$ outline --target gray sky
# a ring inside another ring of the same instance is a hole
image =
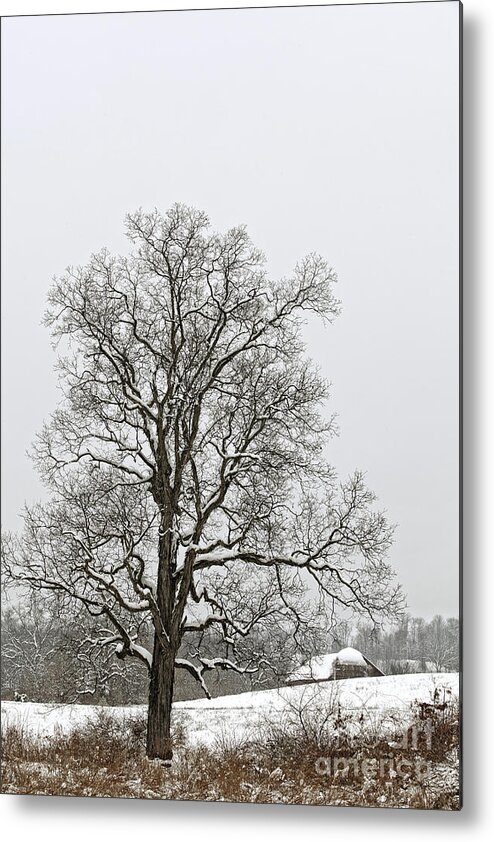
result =
[[[207,211],[216,229],[244,222],[257,245],[264,249],[273,275],[286,275],[307,251],[320,251],[338,271],[343,313],[331,328],[311,324],[307,332],[308,350],[333,384],[330,409],[338,413],[341,433],[328,450],[332,462],[343,475],[361,467],[391,519],[399,524],[391,560],[408,595],[410,611],[427,616],[458,613],[458,2],[6,19],[2,20],[3,221],[2,226],[2,526],[15,530],[22,504],[42,494],[25,451],[57,400],[50,336],[40,323],[51,278],[105,245],[118,252],[127,248],[122,225],[126,211],[185,202]]]

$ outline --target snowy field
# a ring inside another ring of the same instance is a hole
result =
[[[255,736],[269,724],[288,725],[302,714],[306,718],[321,716],[338,706],[342,714],[360,715],[369,729],[381,733],[407,723],[412,702],[432,702],[434,691],[438,689],[441,702],[444,697],[449,701],[458,696],[458,673],[427,673],[359,679],[351,679],[272,690],[250,692],[228,696],[175,703],[173,708],[174,726],[182,727],[189,744],[194,745],[233,742]],[[87,705],[56,705],[3,701],[1,705],[2,727],[15,724],[33,739],[67,734],[97,717],[102,707]],[[122,721],[145,715],[145,706],[103,708]]]

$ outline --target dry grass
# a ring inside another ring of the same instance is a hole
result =
[[[424,809],[459,809],[458,776],[458,710],[454,703],[434,700],[429,708],[414,705],[412,726],[407,733],[369,740],[368,732],[354,730],[337,710],[339,728],[325,712],[323,720],[315,713],[312,721],[306,719],[302,727],[293,722],[265,729],[263,736],[255,741],[236,742],[231,736],[219,741],[212,747],[187,747],[184,734],[178,730],[174,735],[175,755],[172,769],[144,756],[145,723],[140,718],[117,723],[104,708],[98,719],[68,737],[58,736],[45,741],[28,739],[20,729],[7,728],[3,736],[3,770],[2,791],[16,793],[164,799],[215,800],[246,802],[409,807]]]

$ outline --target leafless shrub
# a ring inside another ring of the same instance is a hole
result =
[[[432,760],[427,777],[423,779],[412,772],[406,776],[342,774],[321,774],[321,748],[329,755],[333,744],[326,744],[321,720],[308,727],[308,715],[298,730],[277,728],[268,723],[263,734],[256,740],[219,741],[211,747],[203,746],[188,749],[186,745],[175,746],[175,759],[171,768],[145,757],[142,740],[142,724],[137,718],[133,723],[118,721],[112,725],[105,714],[67,738],[57,735],[47,740],[35,740],[22,728],[6,726],[3,739],[3,791],[33,794],[51,794],[284,803],[385,806],[455,809],[459,807],[457,765],[451,751],[449,762]],[[340,737],[337,748],[340,757],[357,758],[359,762],[376,763],[390,755],[390,741],[380,737],[372,746],[354,739],[346,741]],[[423,762],[426,755],[422,746],[415,750],[411,744],[405,749],[400,749],[400,756]],[[136,751],[136,737],[141,747]]]

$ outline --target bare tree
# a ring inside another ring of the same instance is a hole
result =
[[[2,689],[11,695],[44,701],[45,685],[51,667],[59,653],[58,617],[48,613],[40,600],[32,597],[27,604],[2,605]],[[56,685],[55,677],[52,672],[52,677]]]
[[[104,249],[81,268],[71,268],[52,285],[46,319],[61,353],[58,364],[63,400],[40,435],[32,454],[51,495],[50,503],[26,510],[24,539],[5,556],[8,575],[38,588],[56,591],[63,600],[80,602],[101,621],[100,643],[112,646],[119,657],[136,657],[150,669],[147,756],[170,759],[170,719],[175,668],[187,669],[205,688],[204,677],[211,669],[254,670],[256,663],[240,666],[234,657],[236,645],[259,623],[269,618],[301,625],[306,618],[299,605],[300,590],[312,582],[332,613],[340,605],[376,619],[393,616],[401,600],[386,559],[393,532],[358,472],[340,485],[322,453],[333,424],[320,415],[328,386],[305,355],[299,327],[309,312],[331,322],[340,309],[333,292],[335,273],[322,258],[312,253],[300,262],[291,276],[276,282],[267,277],[262,253],[253,246],[243,226],[220,234],[211,233],[205,214],[178,204],[165,214],[137,212],[127,218],[128,235],[134,246],[129,257],[114,257]],[[178,656],[183,642],[213,628],[224,637],[232,657],[207,658],[194,648],[189,657]],[[140,641],[140,626],[150,617],[155,634],[152,653]]]
[[[440,671],[458,669],[459,655],[459,641],[460,637],[459,626],[459,621],[453,617],[446,620],[440,615],[436,615],[427,626],[426,651],[427,660],[431,662],[435,670]]]
[[[62,610],[56,595],[49,598],[35,589],[27,593],[2,594],[2,657],[1,661],[2,693],[6,699],[20,695],[30,701],[75,703],[101,701],[117,704],[143,701],[145,669],[131,669],[128,662],[116,659],[114,651],[103,643],[104,637],[98,619],[92,619],[82,605],[72,604],[68,612]]]

